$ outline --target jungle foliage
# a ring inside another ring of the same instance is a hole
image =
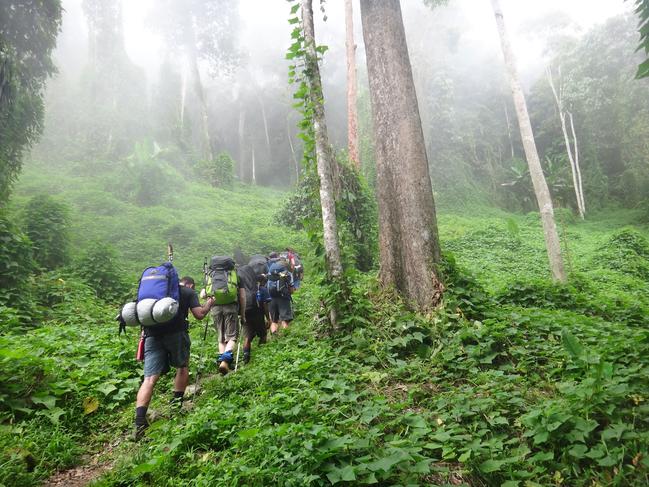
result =
[[[7,199],[12,184],[16,179],[21,169],[23,155],[37,140],[43,129],[43,92],[47,78],[57,71],[50,57],[55,45],[61,22],[62,9],[60,0],[10,0],[3,2],[0,20],[0,203]]]

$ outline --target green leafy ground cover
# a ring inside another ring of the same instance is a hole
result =
[[[101,459],[116,461],[115,467],[97,482],[101,485],[318,485],[343,484],[414,485],[646,485],[649,481],[649,409],[646,398],[649,382],[647,314],[649,294],[647,228],[635,225],[637,213],[610,210],[578,223],[568,217],[562,226],[574,278],[566,287],[549,284],[538,215],[520,216],[484,209],[440,215],[441,239],[447,254],[445,308],[433,316],[418,316],[407,311],[393,296],[376,288],[374,274],[358,275],[351,295],[353,331],[338,337],[323,337],[316,276],[307,274],[306,287],[298,294],[299,320],[286,336],[254,351],[253,362],[228,378],[210,378],[189,413],[176,417],[169,412],[170,376],[157,387],[152,408],[160,413],[144,442],[136,445],[124,440],[130,430],[140,367],[133,359],[137,338],[134,330],[119,339],[112,321],[116,307],[103,303],[89,287],[60,271],[41,278],[43,320],[36,329],[5,332],[0,338],[1,387],[0,484],[34,485],[56,470],[78,463],[84,454],[101,452],[108,443],[120,445]],[[196,227],[186,246],[177,242],[179,267],[196,275],[204,254],[216,241],[226,253],[237,243],[247,252],[293,243],[301,238],[272,226],[272,201],[279,193],[264,189],[215,190],[188,183],[193,191],[169,212],[190,213],[194,221],[221,221],[220,207],[235,214],[235,226],[218,225],[212,241]],[[159,257],[166,240],[162,218],[169,213],[161,207],[138,208],[80,184],[58,182],[53,175],[51,191],[71,205],[74,228],[85,230],[72,242],[75,250],[146,219],[151,235],[113,240],[126,268],[132,273]],[[193,328],[192,376],[200,363],[203,377],[214,372],[214,334],[202,343],[202,324]],[[15,214],[44,181],[34,173],[13,203]],[[108,204],[121,205],[118,213],[100,214]],[[244,195],[255,203],[240,206]],[[159,226],[151,224],[159,212]]]

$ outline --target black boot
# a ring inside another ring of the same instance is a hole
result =
[[[145,432],[149,425],[148,421],[146,417],[147,407],[136,407],[136,413],[135,422],[133,436],[133,441],[139,441],[143,437]]]
[[[182,410],[183,401],[184,397],[184,391],[174,391],[174,395],[172,399],[170,400],[170,404],[173,411],[177,412],[181,412]]]

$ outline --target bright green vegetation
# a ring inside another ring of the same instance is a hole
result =
[[[441,241],[457,263],[445,266],[447,291],[444,309],[428,318],[410,313],[390,293],[376,289],[374,273],[356,275],[352,294],[354,331],[338,337],[325,336],[318,320],[317,277],[307,271],[307,285],[297,296],[299,318],[287,335],[253,351],[252,363],[226,378],[205,378],[204,389],[189,413],[176,418],[169,410],[170,375],[158,385],[151,408],[161,414],[141,444],[123,441],[131,429],[133,402],[142,367],[133,358],[137,342],[137,329],[119,338],[113,318],[117,307],[97,300],[95,291],[62,268],[37,278],[43,319],[28,333],[17,326],[0,339],[0,358],[5,379],[0,390],[2,472],[12,485],[30,485],[117,441],[122,443],[104,458],[117,461],[114,468],[99,481],[100,485],[328,485],[332,483],[395,485],[441,484],[460,480],[469,485],[645,485],[649,480],[649,407],[645,399],[649,385],[649,330],[649,249],[647,228],[636,224],[638,212],[610,209],[579,223],[565,213],[559,219],[574,277],[566,287],[549,283],[538,214],[515,215],[495,210],[466,210],[440,212]],[[305,247],[299,235],[272,226],[273,212],[281,206],[280,192],[241,186],[227,191],[189,182],[169,206],[139,208],[82,182],[27,172],[12,206],[15,214],[45,182],[70,207],[74,249],[110,238],[130,280],[141,267],[162,259],[169,225],[182,225],[186,236],[176,235],[177,267],[197,277],[204,253],[229,252],[237,243],[247,253],[288,244]],[[202,343],[203,323],[193,325],[192,377],[200,363],[203,377],[214,373],[215,338],[211,331]],[[136,233],[138,218],[147,218],[154,235]],[[128,243],[117,236],[128,231]],[[5,308],[2,323],[11,317]]]
[[[111,243],[118,251],[121,265],[134,281],[144,267],[155,261],[166,258],[166,242],[172,242],[175,247],[174,262],[181,272],[198,277],[202,270],[203,258],[216,254],[231,254],[237,247],[246,255],[300,244],[303,237],[274,223],[274,214],[285,198],[284,193],[276,189],[239,185],[219,189],[185,179],[169,165],[151,168],[155,171],[164,171],[168,173],[158,190],[165,198],[149,206],[137,202],[138,183],[127,192],[128,185],[132,183],[133,174],[121,168],[116,171],[109,171],[96,179],[79,172],[79,167],[73,165],[64,170],[54,171],[48,170],[45,165],[32,165],[27,167],[16,187],[17,193],[12,202],[14,208],[24,206],[33,195],[45,193],[67,203],[71,210],[71,225],[69,231],[74,249],[92,248],[97,241]]]

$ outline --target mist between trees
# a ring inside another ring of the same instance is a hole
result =
[[[67,0],[55,58],[58,73],[46,85],[44,134],[31,156],[32,163],[64,167],[93,174],[110,173],[117,196],[145,205],[156,204],[147,184],[154,187],[180,174],[185,179],[201,178],[215,185],[228,185],[233,179],[265,185],[287,186],[299,179],[301,150],[291,89],[286,84],[287,61],[283,58],[289,41],[288,11],[284,2],[265,2],[257,7],[224,0],[141,3],[139,7],[113,0]],[[574,129],[579,141],[584,196],[590,210],[612,201],[632,208],[649,192],[647,136],[649,132],[649,87],[646,80],[633,80],[642,55],[637,52],[637,18],[628,12],[585,28],[561,9],[542,9],[519,25],[510,24],[515,44],[529,50],[517,53],[523,72],[530,114],[542,165],[556,206],[577,207],[561,124],[545,69],[561,70],[562,106],[574,116]],[[496,204],[511,210],[532,211],[536,206],[490,12],[485,9],[484,28],[475,31],[478,8],[460,0],[432,10],[421,2],[404,2],[404,18],[434,189],[441,205],[465,202],[467,197]],[[321,66],[329,132],[335,149],[346,148],[346,116],[344,32],[343,6],[333,3],[315,17],[320,43],[330,46]],[[371,184],[374,179],[369,100],[363,48],[357,28],[359,141],[362,169]],[[128,53],[147,54],[145,66],[138,66]],[[139,188],[136,181],[153,172],[156,176]]]

